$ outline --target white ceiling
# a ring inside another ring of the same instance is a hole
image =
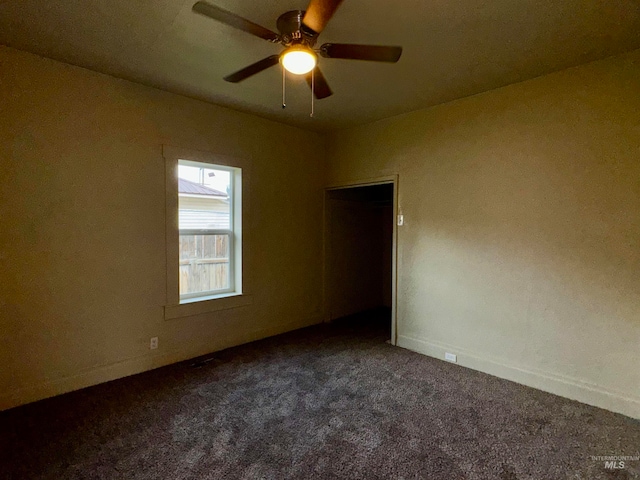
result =
[[[403,45],[404,53],[397,65],[321,58],[319,63],[335,95],[316,103],[314,119],[309,118],[311,94],[304,80],[291,78],[287,90],[287,109],[281,109],[281,70],[277,66],[236,85],[222,81],[222,77],[260,59],[280,51],[281,47],[190,12],[194,0],[0,0],[0,43],[87,68],[305,128],[327,130],[364,123],[459,98],[640,47],[640,0],[345,0],[320,38],[319,42]],[[306,8],[305,0],[208,0],[273,30],[281,12]]]

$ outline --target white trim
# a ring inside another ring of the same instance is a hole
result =
[[[190,298],[182,298],[178,304],[164,306],[164,316],[165,320],[169,320],[197,315],[251,305],[253,302],[253,296],[234,293],[217,293],[219,294],[208,295]]]
[[[464,367],[479,371],[577,401],[616,412],[635,418],[640,419],[640,397],[635,397],[625,393],[612,390],[578,379],[542,371],[537,369],[506,364],[501,360],[472,352],[465,349],[441,343],[400,335],[398,339],[398,346],[444,361],[445,352],[457,354],[457,364]]]
[[[231,295],[241,295],[241,293],[236,293],[232,287],[228,287],[223,289],[211,290],[193,293],[181,294],[180,297],[180,305],[184,304],[224,298]]]

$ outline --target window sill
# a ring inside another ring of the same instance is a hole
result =
[[[183,300],[180,304],[174,305],[166,305],[164,308],[164,316],[165,320],[170,320],[180,318],[187,317],[223,310],[236,308],[253,304],[253,295],[230,293],[232,294],[219,295],[211,297],[205,297]]]

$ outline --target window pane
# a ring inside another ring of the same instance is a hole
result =
[[[194,294],[219,290],[227,290],[230,286],[229,250],[230,240],[229,235],[224,234],[218,235],[204,234],[200,235],[180,235],[179,245],[180,249],[180,295]]]
[[[179,228],[195,230],[206,229],[227,230],[231,228],[230,214],[231,182],[231,175],[229,171],[197,166],[179,164],[178,170],[179,204]]]

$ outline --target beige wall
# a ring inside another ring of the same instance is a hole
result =
[[[399,173],[399,207],[406,223],[398,232],[398,344],[442,359],[445,351],[456,353],[461,364],[640,418],[640,171],[640,50],[627,54],[425,110],[332,134],[328,139],[329,185]]]
[[[0,50],[0,409],[227,347],[322,320],[322,200],[324,143],[319,135],[45,59],[4,47]],[[165,321],[163,307],[166,303],[165,192],[163,144],[237,157],[250,176],[249,199],[243,226],[248,238],[244,263],[245,290],[252,295],[252,305],[186,318]],[[159,336],[159,350],[149,351],[149,338]]]
[[[400,345],[441,358],[446,350],[459,354],[458,363],[640,418],[640,160],[640,51],[328,136],[329,179],[323,173],[324,141],[318,135],[1,47],[0,49],[0,409],[144,370],[319,321],[321,317],[322,186],[399,173],[399,204],[407,224],[398,230],[398,318]],[[166,302],[164,179],[162,143],[237,157],[250,174],[250,200],[245,221],[249,234],[245,264],[245,288],[251,295],[251,305],[182,319],[164,320],[163,307]],[[147,345],[152,335],[160,338],[160,349],[150,352]]]

